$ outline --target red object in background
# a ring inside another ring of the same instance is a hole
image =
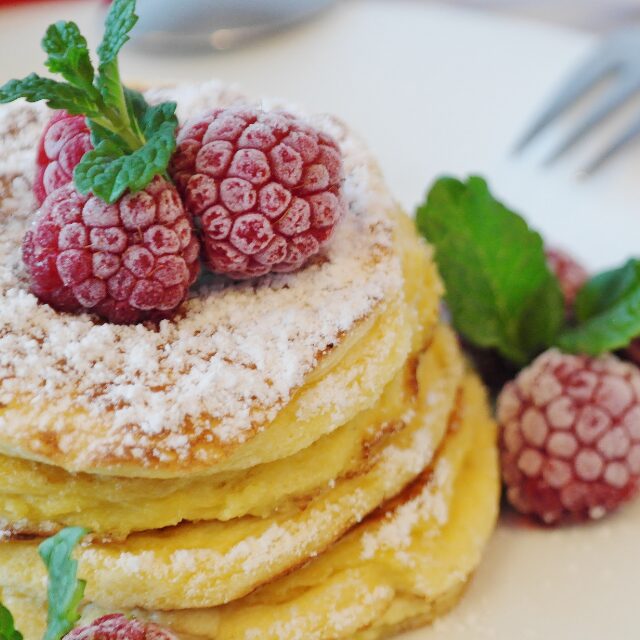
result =
[[[0,0],[0,9],[4,8],[8,8],[13,6],[25,4],[50,3],[58,0]],[[110,5],[113,0],[99,0],[100,4],[106,5]]]
[[[39,2],[47,2],[52,0],[0,0],[0,8],[7,7],[14,5],[23,4],[33,4]]]

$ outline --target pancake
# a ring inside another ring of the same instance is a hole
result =
[[[70,474],[59,468],[4,456],[0,458],[0,513],[4,514],[4,533],[25,534],[51,533],[65,526],[84,526],[97,538],[122,539],[132,532],[171,526],[186,520],[228,520],[248,515],[265,518],[275,513],[290,514],[303,507],[341,478],[353,478],[367,471],[386,446],[392,444],[398,432],[407,429],[410,415],[421,418],[427,393],[444,393],[443,406],[448,412],[461,370],[461,362],[448,355],[450,362],[437,363],[430,375],[437,371],[442,379],[427,381],[420,355],[416,355],[401,369],[387,386],[378,402],[335,431],[293,456],[238,472],[230,472],[203,477],[168,480],[102,477],[85,474]],[[442,335],[437,334],[429,351],[430,362],[446,349]]]
[[[476,567],[497,515],[499,484],[494,422],[490,419],[484,391],[475,376],[468,375],[464,383],[458,411],[434,464],[400,495],[381,508],[324,553],[297,571],[277,579],[245,597],[220,607],[162,612],[136,610],[128,613],[152,619],[172,629],[182,638],[209,638],[217,640],[260,638],[281,640],[346,638],[373,639],[427,623],[454,605]],[[4,585],[1,590],[3,600],[11,605],[27,640],[38,638],[44,625],[43,591],[41,587],[26,596],[17,587],[9,588]],[[84,609],[85,621],[98,616],[108,609],[90,602]]]
[[[31,296],[20,258],[20,242],[30,217],[32,152],[47,114],[39,105],[16,104],[0,111],[0,142],[11,161],[0,160],[0,541],[0,597],[13,611],[26,640],[41,636],[44,618],[46,574],[36,551],[42,537],[70,525],[84,526],[91,532],[76,551],[80,577],[87,581],[84,619],[119,610],[169,626],[182,638],[236,639],[241,638],[377,638],[430,620],[454,604],[477,564],[496,517],[499,488],[494,429],[482,385],[467,369],[455,334],[438,319],[442,288],[430,249],[389,195],[376,164],[362,143],[333,117],[311,118],[314,125],[338,139],[345,163],[344,197],[347,211],[326,251],[300,272],[236,284],[211,275],[200,280],[178,319],[157,325],[113,326],[86,315],[58,314]],[[246,100],[216,83],[147,92],[151,100],[177,99],[181,121],[203,109]]]
[[[267,276],[256,283],[231,284],[216,278],[205,279],[186,304],[182,318],[156,326],[120,326],[98,323],[89,315],[59,314],[27,292],[26,274],[20,260],[20,243],[34,204],[27,188],[33,150],[47,115],[45,108],[21,103],[4,108],[0,120],[0,138],[11,153],[12,163],[0,171],[0,325],[0,453],[62,467],[67,471],[123,476],[168,478],[244,469],[292,455],[348,421],[378,398],[418,341],[420,330],[403,290],[402,245],[395,236],[397,208],[387,192],[374,161],[360,142],[333,118],[318,118],[313,123],[337,138],[343,151],[346,176],[343,189],[348,210],[325,254],[297,274]],[[212,107],[234,100],[216,84],[200,87],[195,101],[186,90],[174,90],[184,118],[202,107],[202,95]],[[433,326],[441,285],[427,272],[420,294],[430,298]]]
[[[239,597],[324,549],[383,502],[397,494],[428,465],[444,433],[453,409],[462,373],[462,365],[455,338],[448,329],[442,328],[418,363],[416,374],[418,389],[414,402],[404,407],[397,419],[406,421],[406,426],[393,435],[360,473],[337,478],[328,489],[291,513],[276,513],[266,518],[237,518],[227,522],[206,521],[132,535],[122,543],[92,544],[80,550],[80,571],[96,598],[117,608],[138,606],[157,609],[211,606]],[[34,543],[0,544],[0,584],[12,585],[26,573],[35,589],[45,576]]]
[[[403,350],[409,345],[410,355],[399,369],[395,369],[397,354],[385,348],[385,339],[397,318],[390,312],[371,325],[365,335],[358,335],[354,345],[342,344],[350,350],[339,362],[333,354],[324,361],[324,377],[309,381],[277,418],[275,430],[304,431],[305,425],[300,419],[300,403],[309,402],[308,387],[318,385],[340,388],[344,384],[360,391],[357,404],[365,409],[334,431],[292,455],[248,469],[173,479],[156,479],[69,473],[62,468],[0,454],[0,523],[6,534],[51,534],[63,526],[82,525],[99,537],[122,538],[131,532],[170,526],[185,520],[227,520],[245,515],[266,516],[277,510],[282,512],[304,502],[340,476],[357,474],[371,453],[372,441],[378,440],[390,429],[388,425],[408,410],[413,390],[407,388],[419,353],[432,338],[440,285],[429,253],[415,235],[407,217],[396,214],[396,241],[401,250],[406,305]],[[371,390],[378,391],[370,375],[375,372],[387,376],[390,369],[393,377],[375,400],[371,401]],[[385,358],[384,367],[371,364]],[[368,374],[359,363],[367,361]]]

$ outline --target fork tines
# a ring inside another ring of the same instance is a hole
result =
[[[515,148],[516,153],[521,151],[552,122],[566,111],[590,90],[607,78],[613,78],[612,86],[605,91],[595,105],[579,124],[567,135],[546,160],[545,164],[550,164],[559,158],[572,148],[605,119],[616,111],[640,90],[640,28],[632,28],[617,32],[608,38],[599,46],[594,55],[585,61],[568,79],[564,86],[521,138]],[[599,155],[589,163],[585,170],[585,174],[593,173],[620,150],[640,134],[640,118]]]

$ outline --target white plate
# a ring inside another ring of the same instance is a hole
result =
[[[567,246],[594,268],[618,263],[640,244],[640,184],[635,171],[640,168],[640,150],[631,150],[589,182],[578,182],[574,172],[589,155],[578,154],[552,172],[538,169],[539,152],[514,161],[508,154],[515,138],[554,86],[593,43],[590,38],[579,33],[405,0],[363,2],[354,0],[302,27],[238,51],[195,58],[150,58],[129,50],[120,63],[124,76],[154,82],[218,77],[242,85],[250,94],[287,97],[317,111],[326,110],[340,115],[365,136],[377,154],[395,194],[409,209],[414,207],[435,175],[477,173],[488,176],[495,191],[520,210],[552,241]],[[432,627],[406,636],[415,640],[568,640],[624,640],[636,637],[640,556],[640,501],[597,525],[550,531],[501,523],[481,567],[460,607]],[[0,80],[34,71],[43,58],[36,45],[47,24],[54,19],[73,17],[95,38],[98,25],[95,5],[84,1],[34,5],[0,12]],[[611,131],[623,125],[619,119],[582,149],[593,152]]]

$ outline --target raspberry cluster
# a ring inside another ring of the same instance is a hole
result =
[[[36,174],[34,184],[34,191],[38,204],[42,205],[47,196],[57,189],[72,182],[74,168],[80,161],[83,155],[92,148],[89,131],[84,116],[78,115],[71,115],[64,111],[56,111],[47,124],[39,142],[36,160]]]
[[[90,310],[114,323],[129,323],[170,316],[186,297],[190,284],[194,282],[199,270],[199,243],[192,230],[192,224],[174,187],[158,176],[143,191],[125,196],[115,204],[109,205],[96,197],[80,195],[71,183],[59,188],[45,199],[32,229],[27,232],[23,244],[23,259],[31,278],[32,289],[37,296],[57,309],[67,311]]]
[[[340,188],[342,177],[342,162],[340,152],[334,140],[287,113],[262,111],[246,107],[216,109],[186,124],[178,134],[178,146],[171,165],[171,173],[184,199],[186,208],[201,225],[207,262],[212,270],[239,279],[263,275],[270,271],[285,272],[299,269],[329,239],[341,214]]]
[[[550,269],[554,272],[558,279],[564,297],[567,313],[571,316],[574,303],[579,290],[586,282],[588,278],[588,273],[584,267],[579,263],[568,253],[558,248],[548,248],[545,252],[546,258]]]
[[[296,270],[305,264],[331,236],[343,209],[341,200],[342,160],[336,141],[289,114],[241,107],[211,111],[188,123],[179,133],[177,149],[170,170],[180,192],[159,176],[141,192],[126,195],[110,206],[94,195],[82,196],[73,185],[73,169],[92,146],[85,118],[57,111],[46,126],[39,144],[34,192],[41,208],[33,227],[24,238],[23,255],[35,295],[60,311],[89,310],[115,323],[129,323],[172,316],[186,296],[198,273],[200,245],[196,235],[200,234],[208,265],[214,272],[238,279]]]
[[[535,515],[546,523],[599,517],[612,510],[635,494],[640,480],[640,371],[634,366],[611,356],[596,358],[568,355],[552,350],[540,356],[512,382],[506,385],[499,397],[497,411],[501,427],[502,470],[509,501],[521,512]]]
[[[135,619],[130,619],[121,614],[109,614],[97,619],[88,625],[75,628],[65,636],[63,640],[176,640],[175,636],[168,631],[151,623],[144,623]]]

